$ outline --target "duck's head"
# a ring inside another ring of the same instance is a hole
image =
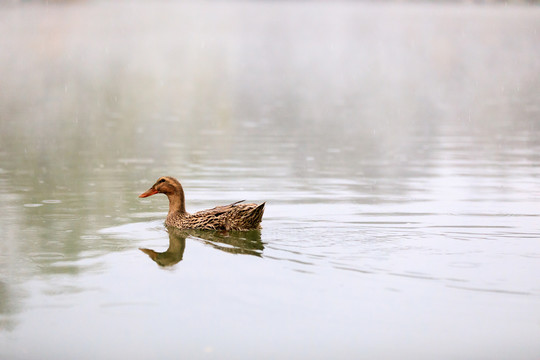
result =
[[[143,198],[148,197],[154,195],[158,193],[162,193],[168,196],[170,195],[177,194],[183,191],[181,185],[177,179],[168,176],[164,176],[159,178],[153,186],[145,192],[140,195],[139,194],[139,198]]]

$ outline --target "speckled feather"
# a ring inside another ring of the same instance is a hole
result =
[[[265,202],[260,205],[254,204],[241,204],[235,203],[229,205],[216,207],[212,209],[204,210],[193,214],[185,213],[177,213],[169,214],[165,222],[166,226],[171,226],[182,229],[201,229],[224,230],[242,230],[259,229],[264,211]]]
[[[191,214],[185,211],[185,202],[183,189],[179,181],[172,177],[161,177],[149,190],[139,196],[145,197],[160,193],[167,195],[169,200],[169,211],[165,223],[168,226],[172,226],[181,229],[233,230],[245,230],[260,229],[260,224],[264,213],[265,203],[258,205],[253,203],[243,204],[243,200],[232,204],[201,211]]]

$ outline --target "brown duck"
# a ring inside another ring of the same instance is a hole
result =
[[[165,223],[165,225],[181,229],[233,230],[245,230],[260,229],[260,224],[264,212],[265,202],[259,205],[255,204],[244,204],[240,201],[229,205],[219,206],[212,209],[205,210],[190,214],[185,210],[185,198],[182,186],[178,180],[172,177],[165,176],[158,179],[156,183],[139,197],[144,198],[159,193],[165,194],[169,200],[169,211]]]

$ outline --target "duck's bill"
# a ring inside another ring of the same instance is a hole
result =
[[[157,194],[158,192],[157,190],[150,188],[150,189],[143,193],[139,195],[139,198],[143,198],[151,196]]]

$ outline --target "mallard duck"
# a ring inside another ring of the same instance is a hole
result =
[[[159,193],[165,194],[169,200],[169,211],[165,223],[165,225],[181,229],[233,230],[238,230],[242,231],[256,229],[260,229],[260,224],[264,212],[265,202],[259,205],[251,203],[247,204],[240,201],[231,204],[197,212],[193,214],[186,213],[184,191],[179,181],[172,177],[167,176],[159,178],[153,186],[138,197],[143,198]]]

